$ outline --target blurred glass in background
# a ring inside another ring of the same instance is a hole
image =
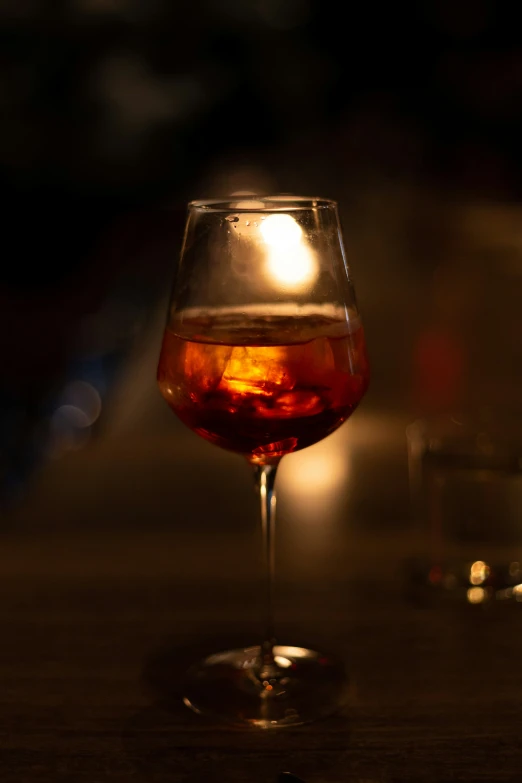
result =
[[[476,604],[494,600],[519,599],[520,563],[522,556],[522,522],[520,518],[522,449],[521,366],[522,233],[521,212],[517,204],[476,204],[454,205],[452,227],[447,226],[447,255],[436,268],[425,324],[417,336],[414,351],[414,406],[422,416],[407,429],[408,457],[415,544],[411,575],[417,585]]]
[[[413,556],[409,564],[409,574],[413,586],[476,604],[492,601],[522,600],[522,521],[520,515],[522,500],[522,412],[515,416],[501,410],[482,413],[473,418],[470,414],[436,417],[417,421],[408,428],[408,451],[413,513],[415,520]]]

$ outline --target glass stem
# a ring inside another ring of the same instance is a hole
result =
[[[277,468],[277,464],[254,466],[255,485],[259,494],[260,504],[265,574],[265,635],[261,650],[260,671],[258,675],[262,678],[271,676],[275,668],[273,649],[275,643],[274,632],[273,602],[274,590],[275,560],[275,528],[276,506],[275,481]]]

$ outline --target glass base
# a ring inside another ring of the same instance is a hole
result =
[[[183,702],[197,713],[207,715],[234,725],[267,729],[301,725],[331,715],[342,706],[345,680],[343,667],[331,658],[312,650],[298,647],[276,645],[273,650],[275,664],[266,668],[261,665],[261,647],[254,647],[227,651],[210,656],[189,670],[183,689]]]

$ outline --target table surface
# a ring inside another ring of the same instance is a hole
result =
[[[261,633],[260,544],[248,467],[239,459],[207,445],[172,423],[155,399],[149,437],[124,430],[108,431],[81,451],[46,466],[19,508],[4,518],[0,551],[2,642],[0,646],[0,772],[3,783],[47,781],[275,781],[279,772],[289,770],[310,783],[352,781],[520,781],[522,765],[522,629],[519,605],[481,607],[458,602],[425,604],[404,592],[400,575],[409,529],[401,523],[401,498],[371,491],[361,479],[376,480],[356,448],[365,442],[380,473],[370,433],[379,431],[391,476],[388,487],[402,486],[391,465],[400,465],[402,422],[364,412],[311,454],[316,459],[331,449],[351,466],[351,490],[321,493],[316,507],[309,496],[299,508],[291,483],[307,463],[294,456],[280,469],[277,621],[281,641],[333,650],[346,662],[350,675],[348,704],[343,714],[309,726],[272,732],[244,731],[221,726],[191,713],[180,702],[176,687],[187,664],[206,652],[257,641]]]
[[[89,444],[41,467],[16,506],[0,518],[0,779],[2,783],[234,781],[273,783],[281,771],[291,771],[309,783],[376,783],[522,780],[522,604],[499,602],[473,606],[464,600],[426,601],[404,589],[404,564],[411,547],[405,438],[408,416],[396,413],[389,397],[408,394],[408,358],[425,300],[411,289],[414,265],[404,269],[404,252],[389,253],[390,244],[375,233],[371,222],[370,242],[359,277],[374,375],[370,392],[353,419],[322,443],[283,460],[278,478],[277,581],[276,621],[280,642],[331,650],[345,661],[349,674],[348,704],[341,715],[304,727],[271,732],[243,731],[219,725],[191,713],[180,702],[177,684],[188,663],[204,654],[235,645],[256,643],[262,635],[261,566],[257,508],[247,464],[186,432],[161,400],[153,384],[163,312],[133,356],[104,408],[99,426]],[[391,322],[397,326],[393,340],[385,339]],[[383,285],[374,288],[376,273]]]

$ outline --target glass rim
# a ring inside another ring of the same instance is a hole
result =
[[[319,197],[314,197],[291,195],[268,195],[260,196],[252,194],[238,195],[232,197],[224,198],[201,199],[193,200],[188,203],[189,210],[219,213],[235,212],[240,213],[257,213],[301,211],[315,209],[337,209],[338,204],[335,200]]]

